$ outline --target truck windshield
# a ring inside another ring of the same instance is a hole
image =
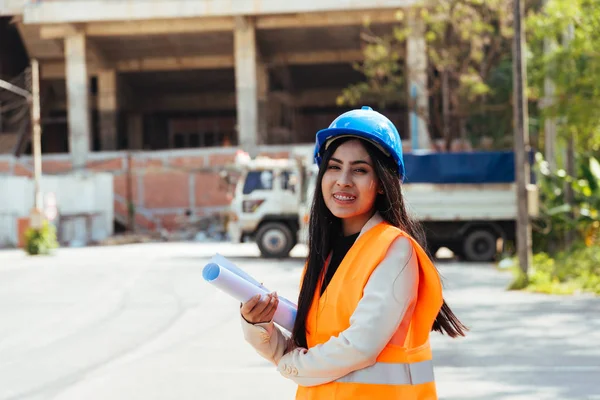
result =
[[[245,195],[249,194],[256,190],[272,190],[273,184],[273,171],[267,170],[262,170],[260,171],[249,171],[244,182],[243,193]]]

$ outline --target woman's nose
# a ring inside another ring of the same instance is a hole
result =
[[[351,186],[352,184],[352,180],[349,172],[343,171],[342,171],[338,177],[337,181],[337,185],[345,187]]]

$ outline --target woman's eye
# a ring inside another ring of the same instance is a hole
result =
[[[327,168],[330,169],[339,169],[339,167],[335,165],[331,165]]]
[[[368,172],[364,169],[357,169],[354,171],[361,173],[365,173]]]

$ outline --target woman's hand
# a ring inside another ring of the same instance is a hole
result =
[[[261,295],[256,295],[245,303],[242,304],[241,310],[241,314],[246,321],[251,324],[266,323],[272,320],[278,305],[279,300],[276,292],[270,293],[263,299]]]

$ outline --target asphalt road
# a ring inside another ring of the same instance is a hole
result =
[[[292,298],[296,297],[304,248],[295,249],[295,257],[284,261],[259,259],[255,246],[220,243],[163,243],[109,247],[62,249],[53,257],[27,257],[19,251],[0,251],[0,400],[54,400],[249,399],[293,399],[295,386],[276,372],[274,367],[259,357],[243,340],[239,324],[238,303],[204,282],[200,270],[215,252],[221,253],[283,295]],[[432,337],[439,397],[447,400],[482,399],[491,400],[600,399],[600,297],[558,297],[504,291],[510,276],[487,265],[440,262],[439,266],[445,281],[447,299],[456,312],[471,328],[468,338],[453,340],[434,333]]]

